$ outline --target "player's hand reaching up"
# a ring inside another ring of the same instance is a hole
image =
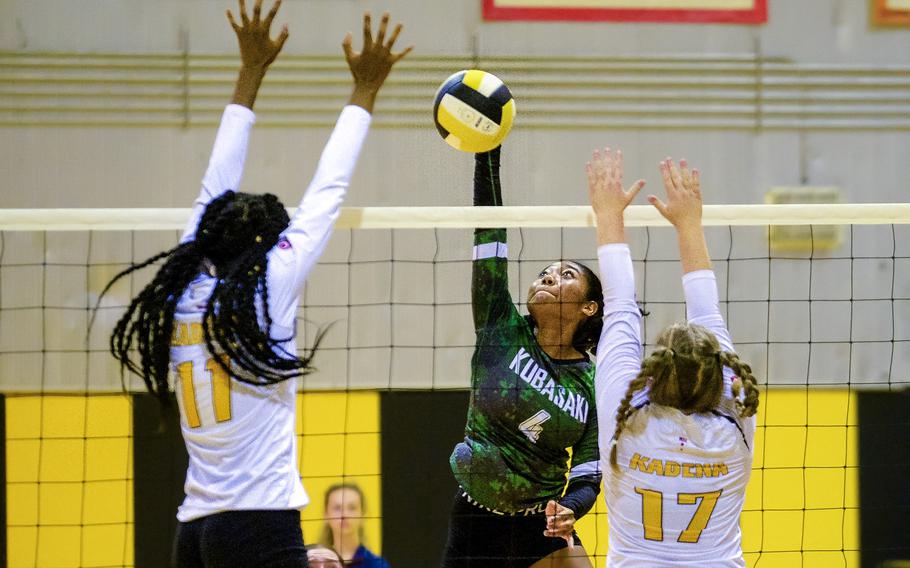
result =
[[[237,23],[231,11],[227,9],[227,16],[238,38],[243,66],[264,71],[275,59],[287,40],[289,34],[287,24],[283,27],[277,38],[273,40],[270,35],[270,26],[281,5],[281,0],[277,0],[263,20],[261,13],[263,0],[255,0],[251,19],[247,14],[245,0],[239,0],[239,10],[241,25]]]
[[[359,52],[354,51],[352,34],[348,33],[345,37],[342,44],[348,65],[354,79],[355,86],[350,102],[372,112],[375,97],[391,70],[392,66],[413,50],[412,45],[399,52],[391,51],[403,27],[400,23],[395,26],[390,37],[386,39],[390,18],[388,12],[382,15],[377,35],[373,38],[370,12],[366,12],[363,18],[363,49]]]
[[[242,64],[231,103],[252,109],[259,89],[268,67],[275,59],[288,38],[288,28],[286,24],[276,39],[271,39],[270,26],[281,4],[281,0],[276,1],[264,19],[261,16],[263,0],[255,0],[251,19],[247,13],[245,0],[239,0],[239,12],[241,24],[238,24],[232,12],[227,9],[227,17],[238,38]]]
[[[623,186],[623,157],[621,151],[612,152],[609,147],[601,151],[596,149],[586,167],[590,202],[595,213],[598,232],[598,241],[600,245],[620,242],[624,242],[623,212],[634,199],[640,190],[645,184],[645,180],[638,180],[626,191]]]
[[[702,198],[700,190],[700,177],[697,169],[690,169],[685,159],[680,160],[678,168],[670,157],[660,162],[660,169],[667,196],[665,202],[654,195],[649,195],[648,200],[660,213],[664,217],[678,229],[694,226],[701,226],[702,210]]]
[[[621,151],[612,152],[610,148],[606,148],[602,151],[595,150],[591,160],[587,165],[586,170],[588,179],[589,199],[596,214],[621,214],[634,199],[640,190],[645,184],[645,180],[637,180],[627,191],[623,187],[623,157]]]
[[[560,504],[554,500],[550,500],[547,505],[545,510],[547,525],[544,535],[550,537],[562,538],[566,540],[569,548],[574,548],[574,540],[573,535],[575,519],[575,515],[572,510]]]
[[[648,196],[649,201],[677,230],[681,264],[685,273],[712,268],[702,225],[702,200],[699,173],[697,169],[690,169],[686,161],[681,159],[678,168],[670,157],[660,162],[660,168],[666,192],[666,202],[653,195]]]

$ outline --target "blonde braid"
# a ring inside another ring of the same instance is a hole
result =
[[[610,453],[610,462],[614,471],[619,473],[617,454],[618,440],[628,420],[637,409],[631,406],[631,402],[635,393],[645,388],[648,383],[648,379],[658,374],[668,366],[672,366],[673,351],[669,349],[660,349],[654,352],[643,361],[641,370],[638,376],[630,383],[625,395],[618,406],[616,414],[616,423]]]
[[[728,352],[725,351],[720,353],[720,358],[723,365],[730,368],[741,381],[742,386],[741,388],[734,382],[733,392],[735,403],[741,417],[749,417],[756,414],[759,404],[759,390],[757,386],[757,379],[753,376],[751,368],[748,364],[742,361],[736,353]],[[744,400],[740,400],[739,395],[741,389],[745,388],[745,395]]]

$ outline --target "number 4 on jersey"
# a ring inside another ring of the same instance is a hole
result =
[[[542,424],[551,418],[551,416],[546,410],[541,410],[526,420],[519,424],[518,428],[531,442],[536,443],[538,440],[543,429]]]

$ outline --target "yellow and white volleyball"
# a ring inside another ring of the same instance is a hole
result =
[[[493,149],[500,145],[511,129],[516,112],[515,102],[507,86],[496,75],[480,70],[463,70],[452,75],[443,82],[436,93],[434,107],[434,118],[437,129],[445,141],[451,146],[459,150],[472,153],[485,152]]]

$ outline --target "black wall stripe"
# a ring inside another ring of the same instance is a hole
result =
[[[393,567],[438,566],[447,538],[448,518],[457,486],[449,466],[449,457],[455,444],[463,439],[469,395],[468,391],[400,391],[381,393],[381,417],[382,505],[383,509],[382,530],[383,537],[382,554]]]
[[[0,392],[0,525],[3,531],[0,535],[0,566],[4,567],[8,566],[7,553],[7,548],[8,530],[7,526],[6,471],[6,450],[5,446],[6,438],[5,427],[6,423],[5,414],[5,396]]]
[[[176,400],[172,397],[170,412],[164,414],[157,399],[147,394],[133,395],[134,453],[134,508],[135,568],[159,568],[169,565],[176,523],[176,509],[184,498],[183,485],[188,464],[188,457],[180,431]]]
[[[860,497],[860,536],[862,564],[863,568],[878,568],[886,565],[887,560],[910,560],[910,541],[907,537],[910,524],[910,486],[907,482],[907,472],[910,465],[910,391],[903,392],[860,392],[858,400],[859,431]]]

